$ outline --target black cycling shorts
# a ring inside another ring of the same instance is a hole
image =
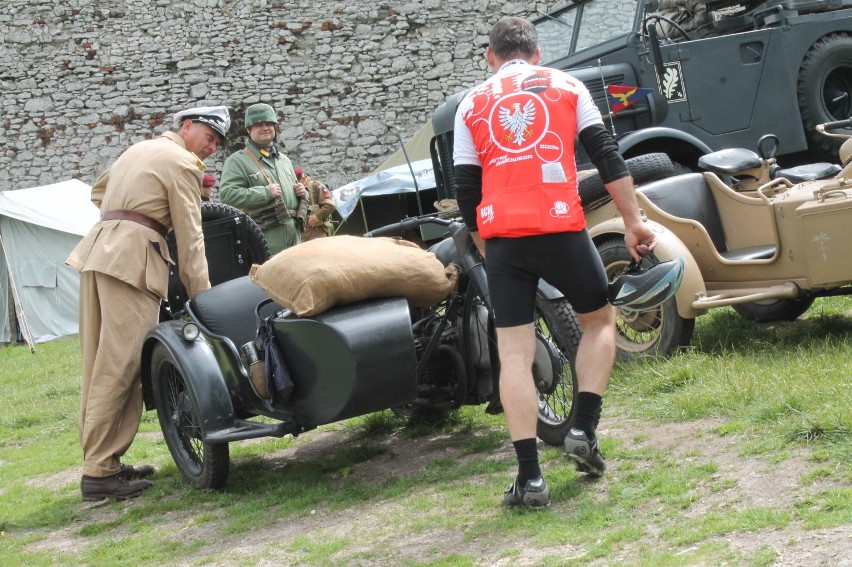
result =
[[[577,232],[564,232],[517,238],[503,238],[497,237],[486,240],[486,255],[485,262],[489,289],[497,327],[509,327],[533,323],[536,292],[539,277],[558,289],[578,313],[590,313],[607,305],[607,288],[608,282],[602,262],[587,230]]]

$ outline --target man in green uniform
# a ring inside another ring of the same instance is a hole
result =
[[[269,104],[258,103],[247,107],[245,114],[245,125],[249,138],[245,148],[229,156],[224,165],[220,182],[219,197],[223,203],[236,207],[248,213],[263,231],[272,254],[300,243],[300,235],[307,212],[306,190],[304,184],[298,182],[291,161],[277,148],[276,139],[280,130],[277,115]]]

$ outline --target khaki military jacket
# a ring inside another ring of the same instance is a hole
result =
[[[319,181],[311,179],[309,176],[305,175],[303,181],[310,199],[310,213],[305,226],[306,231],[314,228],[321,227],[323,231],[330,235],[333,228],[330,217],[336,209],[335,201],[332,194],[327,185]]]
[[[157,138],[137,143],[126,150],[97,180],[92,188],[91,201],[100,208],[101,215],[112,210],[129,210],[145,215],[173,230],[180,260],[179,275],[190,297],[210,287],[200,213],[202,170],[203,164],[186,148],[182,138],[174,132],[168,132]],[[65,263],[81,271],[96,271],[109,275],[163,299],[167,299],[169,265],[174,263],[170,256],[165,238],[152,228],[129,220],[98,221],[72,252]]]

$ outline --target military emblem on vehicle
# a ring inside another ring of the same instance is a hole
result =
[[[665,97],[669,103],[687,101],[687,97],[681,64],[678,60],[674,62],[664,63],[664,72],[662,78],[658,77],[660,91]]]

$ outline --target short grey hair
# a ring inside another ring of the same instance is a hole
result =
[[[489,47],[496,56],[504,60],[515,58],[528,59],[534,55],[538,47],[538,37],[536,28],[530,21],[519,17],[507,16],[500,19],[493,27],[489,35]]]

